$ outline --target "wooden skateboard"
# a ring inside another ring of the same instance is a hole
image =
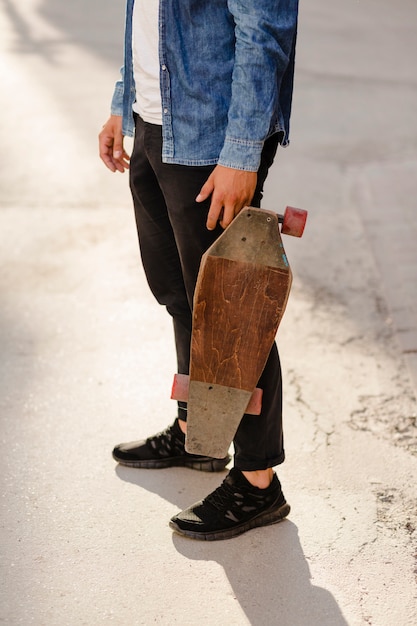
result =
[[[225,457],[244,413],[260,414],[262,393],[256,386],[264,368],[287,303],[292,281],[292,275],[282,243],[279,226],[282,222],[282,233],[302,237],[307,215],[306,211],[287,207],[284,216],[266,210],[247,207],[240,212],[229,226],[202,257],[194,298],[190,369],[190,376],[176,375],[171,395],[173,399],[187,401],[187,426],[186,449],[189,453],[221,458]]]

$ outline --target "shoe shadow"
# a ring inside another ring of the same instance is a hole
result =
[[[155,493],[167,501],[172,503],[178,507],[178,511],[173,511],[173,515],[206,495],[212,491],[220,484],[227,474],[228,470],[216,473],[197,471],[181,467],[175,467],[164,469],[141,469],[131,468],[117,464],[115,470],[117,476],[122,480],[136,485],[149,492]]]
[[[215,561],[223,568],[236,598],[252,626],[348,626],[346,621],[335,599],[329,591],[312,584],[310,570],[299,539],[297,526],[289,519],[275,525],[253,530],[241,536],[226,541],[204,542],[187,539],[173,532],[172,540],[175,550],[190,561]],[[120,480],[132,483],[176,505],[180,510],[200,499],[218,486],[225,476],[227,471],[217,474],[191,471],[185,468],[174,468],[142,471],[118,465],[115,471]]]
[[[276,525],[253,530],[246,534],[231,540],[215,542],[198,542],[173,534],[173,543],[177,551],[188,559],[194,560],[215,561],[223,567],[235,595],[251,626],[349,626],[336,601],[330,592],[325,589],[312,585],[309,567],[301,546],[296,525],[288,519]]]

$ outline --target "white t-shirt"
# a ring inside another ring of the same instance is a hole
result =
[[[133,67],[136,90],[136,101],[133,106],[133,110],[146,122],[162,125],[162,111],[159,74],[159,0],[134,0],[132,38]]]

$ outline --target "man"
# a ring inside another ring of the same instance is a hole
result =
[[[173,319],[179,373],[188,373],[189,363],[193,293],[202,254],[245,205],[259,206],[264,182],[279,143],[287,146],[293,82],[298,0],[127,0],[124,65],[121,79],[116,85],[110,117],[99,136],[100,157],[112,172],[130,170],[130,180],[142,260],[149,285],[158,302],[166,307]],[[263,407],[261,417],[244,416],[234,439],[234,466],[220,486],[209,496],[172,518],[170,525],[179,533],[198,539],[222,539],[234,536],[254,527],[278,522],[288,514],[289,510],[273,467],[283,462],[281,369],[277,349],[274,345],[259,384],[263,391]],[[153,468],[180,465],[207,471],[222,471],[231,458],[215,459],[188,454],[184,447],[186,428],[186,404],[179,403],[177,418],[172,426],[148,439],[116,446],[112,454],[119,463],[140,468]],[[123,136],[135,134],[131,160],[123,147]]]

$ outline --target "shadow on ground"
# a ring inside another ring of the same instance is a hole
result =
[[[114,65],[115,69],[122,65],[123,53],[124,2],[110,0],[101,0],[100,3],[82,0],[74,0],[68,4],[58,0],[45,0],[40,3],[37,12],[40,17],[64,35],[58,38],[48,35],[39,35],[34,25],[32,16],[28,16],[23,8],[10,0],[2,0],[2,6],[14,29],[14,50],[23,54],[32,54],[40,56],[53,63],[62,42],[81,46]]]
[[[173,533],[173,545],[180,554],[192,561],[215,561],[222,567],[229,581],[235,597],[252,626],[264,626],[278,623],[282,626],[348,626],[333,595],[325,589],[312,585],[309,566],[300,542],[297,526],[289,519],[280,524],[260,529],[255,529],[244,535],[227,541],[211,542],[201,542],[187,539]],[[182,509],[199,499],[218,486],[225,474],[212,474],[196,473],[184,468],[171,468],[167,470],[150,470],[139,472],[134,469],[118,466],[115,471],[119,478],[154,493]]]

